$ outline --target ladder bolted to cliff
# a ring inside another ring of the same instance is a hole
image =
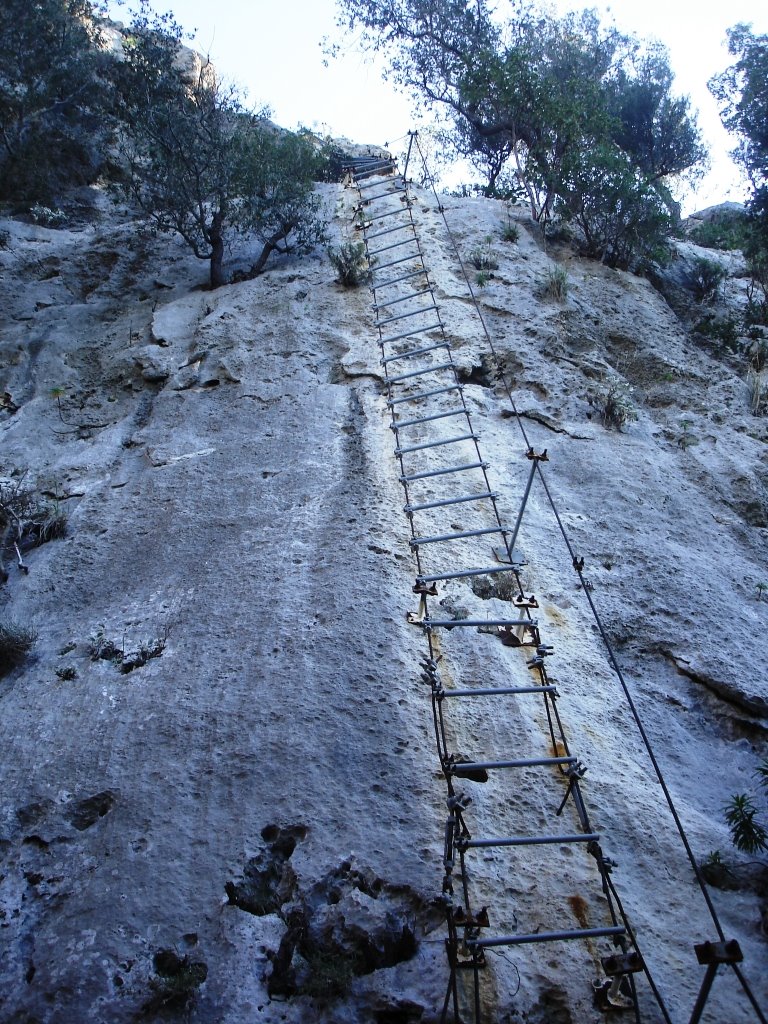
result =
[[[450,338],[425,259],[413,212],[414,200],[410,184],[391,159],[371,157],[348,162],[345,183],[356,189],[355,228],[361,233],[371,272],[370,284],[391,427],[416,571],[413,589],[420,603],[407,619],[423,631],[426,647],[420,679],[429,687],[437,750],[446,788],[447,816],[443,841],[443,899],[446,914],[449,978],[440,1020],[459,1024],[466,994],[462,980],[468,973],[472,980],[468,996],[476,1024],[482,1021],[481,972],[486,963],[485,951],[500,947],[597,940],[607,944],[601,962],[605,980],[595,984],[596,1004],[606,1010],[632,1009],[641,1020],[636,977],[644,974],[665,1022],[672,1022],[622,906],[611,875],[612,862],[604,855],[599,834],[593,830],[580,783],[587,769],[571,751],[557,704],[559,693],[546,668],[554,648],[544,642],[535,613],[537,598],[525,591],[515,545],[536,474],[547,459],[546,451],[527,450],[530,470],[519,508],[512,524],[502,516],[499,494],[493,490],[452,350]],[[477,911],[467,860],[477,851],[540,848],[551,852],[582,847],[597,867],[595,882],[607,904],[606,920],[603,926],[520,931],[505,921],[493,922],[486,906]],[[503,836],[476,836],[466,822],[472,799],[456,787],[462,782],[486,782],[491,776],[513,778],[512,789],[520,785],[534,773],[538,789],[556,790],[558,820],[570,802],[578,830]],[[544,708],[550,752],[518,751],[469,756],[450,750],[446,704],[458,709],[464,700],[483,701],[486,714],[494,720],[513,713],[517,699],[540,701]],[[441,671],[441,645],[448,633],[466,634],[466,630],[489,632],[507,646],[524,649],[530,681],[523,686],[445,685]],[[451,580],[504,577],[510,579],[514,616],[484,619],[430,614],[429,599],[438,597],[438,586]],[[708,968],[689,1024],[699,1023],[719,965],[730,964],[737,973],[741,953],[736,942],[697,945],[697,958]],[[462,514],[461,529],[451,522],[459,509]],[[407,166],[416,133],[410,133]],[[580,575],[584,565],[574,558],[574,567]],[[759,1021],[766,1020],[752,999]]]

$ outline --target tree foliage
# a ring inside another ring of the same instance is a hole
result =
[[[170,16],[156,17],[145,5],[125,36],[124,57],[118,72],[118,111],[124,168],[123,187],[161,230],[178,232],[198,258],[210,261],[210,287],[217,287],[225,282],[223,263],[226,239],[233,232],[253,232],[263,245],[251,273],[260,274],[272,252],[306,251],[323,236],[317,201],[313,193],[313,180],[321,176],[323,157],[306,137],[283,132],[268,121],[267,111],[253,112],[243,108],[234,90],[221,85],[210,63],[181,48],[181,31]]]
[[[674,98],[667,54],[659,44],[643,46],[639,41],[601,24],[594,10],[559,17],[527,0],[511,0],[509,17],[504,23],[494,16],[485,0],[339,0],[342,24],[361,32],[362,45],[388,54],[390,77],[448,120],[455,149],[486,168],[489,193],[510,169],[527,197],[533,217],[543,223],[556,215],[576,221],[584,234],[587,252],[614,265],[627,266],[636,256],[653,254],[670,224],[671,205],[666,182],[700,162],[704,154],[687,98]]]
[[[226,240],[234,231],[251,232],[262,242],[252,273],[260,273],[272,252],[305,251],[323,234],[312,182],[323,175],[325,156],[305,135],[282,132],[268,121],[267,111],[246,111],[234,90],[222,86],[210,63],[182,46],[182,32],[171,15],[159,16],[142,0],[128,29],[106,23],[96,2],[81,0],[5,0],[0,8],[0,197],[17,201],[50,203],[71,186],[93,182],[106,162],[124,189],[161,230],[177,231],[197,256],[210,261],[212,287],[224,282],[223,263]]]
[[[105,104],[108,100],[108,71],[111,57],[100,44],[94,6],[86,0],[4,0],[0,8],[0,198],[50,202],[60,188],[93,180],[102,160],[106,129]]]
[[[756,190],[765,189],[768,184],[768,35],[755,36],[749,25],[739,24],[728,30],[728,52],[737,58],[734,64],[712,79],[708,85],[720,106],[721,117],[727,130],[740,138],[734,155],[746,172]]]
[[[738,24],[728,31],[729,52],[736,58],[735,63],[710,81],[709,87],[719,104],[723,123],[727,130],[736,135],[739,141],[733,156],[746,172],[752,187],[752,192],[748,205],[748,219],[745,252],[751,277],[750,296],[750,311],[753,318],[768,323],[768,35],[755,35],[747,24]]]

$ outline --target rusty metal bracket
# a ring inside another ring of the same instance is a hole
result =
[[[699,964],[707,966],[711,965],[739,963],[743,961],[743,954],[737,940],[733,939],[722,942],[713,942],[709,941],[695,945],[694,949]]]
[[[583,571],[585,564],[585,560],[583,556],[581,557],[573,557],[573,567],[579,574]]]
[[[707,969],[691,1016],[689,1024],[699,1024],[707,1002],[718,969],[721,964],[731,965],[738,972],[736,965],[743,960],[743,955],[737,940],[733,939],[728,941],[714,942],[709,941],[693,945],[699,964],[706,965]]]
[[[536,462],[545,462],[549,461],[547,449],[544,449],[538,453],[531,446],[526,453],[526,458]]]
[[[527,595],[523,594],[516,596],[513,600],[514,607],[533,609],[539,608],[539,604],[534,594]]]
[[[644,969],[644,962],[639,952],[634,950],[621,954],[613,954],[600,959],[603,969],[608,976],[613,977],[619,975],[624,975],[630,973],[641,973]]]
[[[473,915],[465,913],[464,908],[460,907],[455,908],[453,917],[454,923],[458,926],[477,929],[490,927],[490,923],[487,906],[482,907],[480,911]]]
[[[412,589],[413,593],[421,595],[425,595],[437,597],[438,593],[436,582],[429,585],[424,581],[418,578]]]

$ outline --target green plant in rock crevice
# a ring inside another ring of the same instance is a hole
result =
[[[491,247],[492,240],[492,236],[486,236],[483,245],[477,245],[468,253],[468,258],[473,267],[478,271],[485,272],[498,269],[499,263],[497,258]]]
[[[693,422],[687,419],[683,419],[679,422],[682,428],[682,433],[678,438],[677,443],[678,447],[684,451],[700,442],[689,430]]]
[[[727,276],[727,272],[718,262],[703,257],[699,257],[694,260],[693,266],[689,274],[689,283],[694,295],[699,302],[713,303],[716,299],[721,285]]]
[[[725,820],[729,828],[732,842],[736,849],[751,855],[768,852],[768,827],[757,819],[758,809],[749,793],[738,793],[732,795],[724,810]],[[763,759],[754,773],[757,778],[759,787],[768,796],[768,757]]]
[[[597,413],[604,427],[621,431],[628,423],[637,420],[637,412],[632,399],[632,387],[619,379],[610,382],[606,390],[588,396],[588,403]]]
[[[549,298],[562,303],[567,298],[569,287],[569,279],[567,271],[564,267],[556,266],[549,269],[541,287],[541,293],[544,298]]]
[[[342,243],[338,248],[330,247],[328,251],[329,258],[337,273],[337,282],[346,287],[356,287],[362,284],[367,278],[369,274],[364,243],[348,241]]]

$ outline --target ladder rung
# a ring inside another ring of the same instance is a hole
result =
[[[441,690],[441,696],[448,697],[463,697],[509,695],[527,694],[550,693],[556,692],[557,686],[549,684],[540,686],[514,687],[490,688],[465,689],[461,690]]]
[[[445,508],[450,505],[462,505],[466,502],[481,502],[488,499],[492,500],[500,496],[493,490],[484,490],[478,495],[463,495],[459,498],[444,498],[438,502],[424,502],[420,505],[404,505],[402,511],[407,513],[418,512],[423,512],[427,509],[438,509]]]
[[[393,377],[387,377],[387,383],[392,384],[401,382],[404,380],[413,378],[435,372],[442,371],[448,369],[454,369],[454,363],[450,362],[420,368],[420,369]]]
[[[486,948],[504,945],[514,945],[576,939],[587,939],[623,935],[627,933],[623,926],[611,926],[611,927],[552,932],[540,932],[528,934],[482,938],[466,939],[467,945],[473,947]]]
[[[460,840],[462,846],[469,848],[506,847],[519,846],[548,845],[566,844],[582,842],[595,842],[599,840],[599,835],[594,833],[582,833],[582,834],[550,835],[537,837],[523,836]]]
[[[375,272],[412,260],[421,258],[421,253],[410,254],[406,256],[390,262],[371,267],[372,271]],[[383,285],[372,285],[374,292]],[[422,271],[418,271],[420,274]]]
[[[413,538],[409,541],[409,545],[413,548],[426,544],[442,542],[450,542],[455,540],[468,538],[497,533],[504,535],[510,534],[511,530],[501,527],[491,527],[479,529],[426,537],[417,537]]]
[[[437,350],[442,348],[449,349],[451,345],[446,340],[438,343],[415,350],[410,350],[381,359],[380,364],[385,366],[391,362],[411,358]]]
[[[417,580],[421,582],[434,582],[485,575],[514,571],[520,571],[523,566],[519,563],[504,565],[496,565],[484,568],[474,568],[427,576],[418,576]]]
[[[406,222],[406,223],[385,229],[366,236],[367,241],[393,233],[411,227],[411,221]],[[399,213],[403,211],[395,211]]]
[[[460,619],[434,620],[425,617],[420,623],[427,630],[438,627],[444,628],[465,627],[518,627],[535,628],[538,624],[537,620],[518,619],[514,620],[474,619]]]
[[[398,447],[394,452],[395,456],[397,457],[417,451],[465,441],[478,441],[479,435],[472,433],[430,442],[424,442],[419,444],[402,447]]]
[[[390,163],[384,164],[377,164],[366,167],[359,171],[352,171],[354,179],[356,184],[365,179],[374,175],[387,176],[394,173],[394,169]]]
[[[412,310],[378,321],[377,325],[379,328],[387,324],[429,311],[438,310],[438,305],[433,303],[433,304],[427,306]]]
[[[396,189],[390,192],[381,194],[380,196],[367,198],[361,197],[359,202],[355,209],[355,213],[369,216],[372,221],[380,219],[391,212],[401,214],[405,203],[410,204],[410,200],[406,189]],[[378,199],[387,199],[393,197],[397,197],[398,206],[386,206],[377,211],[369,208],[369,205]]]
[[[463,392],[463,385],[457,383],[453,385],[405,396],[395,399],[389,399],[386,404],[390,408],[396,405],[411,401],[415,401],[455,391]]]
[[[430,325],[417,328],[390,338],[382,338],[379,342],[382,346],[386,344],[395,342],[399,340],[432,330],[438,329],[442,329],[443,325],[439,322]]]
[[[366,185],[359,186],[359,191],[364,191],[370,188],[375,187],[378,183],[379,185],[382,183],[375,182],[371,182]],[[401,175],[396,175],[391,179],[391,183],[398,180],[403,180]],[[389,194],[388,192],[384,194]]]
[[[401,246],[410,244],[414,242],[418,245],[418,239],[414,236],[413,238],[409,238],[391,244],[372,251],[367,252],[369,259],[375,257],[379,254]],[[418,251],[415,255],[421,255],[420,247]]]
[[[443,469],[434,470],[408,475],[401,475],[399,479],[403,483],[408,483],[419,480],[443,475],[447,475],[465,471],[488,468],[488,464],[484,462],[476,462],[474,463],[455,466]]]
[[[401,187],[397,187],[391,190],[383,192],[375,196],[361,197],[361,202],[363,205],[367,205],[379,199],[395,195],[406,191],[405,186]],[[382,184],[380,183],[371,183],[368,187],[371,187],[375,184]]]
[[[373,225],[374,221],[385,219],[392,216],[402,214],[403,210],[409,208],[410,202],[404,207],[401,200],[401,204],[400,206],[385,213],[376,215],[371,215],[370,220],[367,225],[363,225],[363,230]],[[362,208],[356,208],[356,212],[362,212]]]
[[[575,764],[578,760],[574,757],[559,757],[555,758],[524,759],[505,761],[471,762],[458,762],[449,766],[447,770],[454,774],[466,771],[473,771],[494,769],[536,767],[569,764]]]
[[[426,289],[390,300],[386,302],[374,305],[374,311],[378,312],[380,310],[387,307],[404,302],[423,295],[432,293],[432,289],[428,286]]]
[[[460,415],[469,415],[467,409],[463,407],[462,408],[429,415],[429,416],[399,421],[395,420],[391,426],[393,430],[398,431],[403,428],[445,418],[448,418]]]
[[[423,266],[420,270],[413,271],[390,280],[379,284],[375,284],[371,287],[374,292],[384,287],[388,287],[401,282],[421,275],[427,275],[427,270]],[[383,269],[380,267],[374,268],[374,270]]]

